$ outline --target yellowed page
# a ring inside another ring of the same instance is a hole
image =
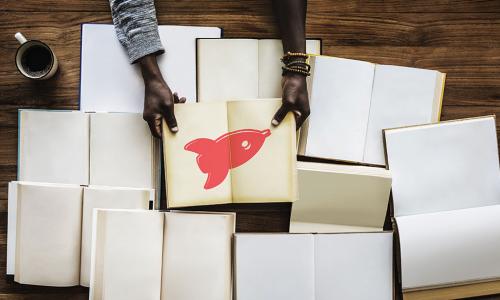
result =
[[[161,299],[190,300],[194,299],[215,300],[231,300],[232,290],[232,269],[231,265],[232,257],[232,238],[235,228],[235,215],[231,214],[172,212],[166,212],[165,217],[163,255],[162,286]]]
[[[249,160],[231,170],[233,202],[293,202],[296,197],[296,137],[295,122],[293,114],[289,113],[278,127],[271,126],[271,120],[281,104],[281,99],[270,99],[264,100],[260,99],[255,101],[233,101],[227,103],[228,115],[228,123],[229,131],[248,129],[261,131],[260,133],[254,132],[239,138],[232,139],[232,161],[234,165],[236,155],[249,156]],[[241,143],[240,147],[235,146],[234,143]],[[264,142],[259,150],[260,142]],[[258,149],[252,157],[251,154]]]
[[[366,231],[382,230],[389,200],[392,179],[388,170],[381,168],[358,166],[349,166],[308,162],[297,162],[298,174],[299,198],[292,206],[290,228],[290,232],[313,232]],[[364,229],[369,226],[372,229]]]
[[[90,277],[90,269],[91,251],[93,212],[95,208],[136,209],[148,210],[150,194],[151,190],[147,189],[113,187],[97,186],[84,187],[83,200],[82,227],[81,269],[80,272],[80,285],[89,287]]]
[[[197,96],[199,102],[226,101],[232,99],[253,98],[258,96],[258,79],[259,73],[258,54],[258,40],[250,39],[199,39],[197,42]]]
[[[75,185],[40,185],[33,183],[18,183],[17,192],[17,225],[15,265],[15,281],[24,284],[62,287],[79,285],[82,200],[82,187]]]
[[[215,140],[228,132],[227,117],[227,109],[225,102],[181,104],[175,106],[175,113],[179,129],[178,133],[172,134],[163,123],[163,150],[164,154],[167,197],[168,207],[179,207],[227,203],[231,202],[231,175],[228,171],[225,179],[216,186],[206,189],[208,174],[202,172],[198,164],[198,153],[184,149],[188,143],[193,144],[196,139],[205,138],[213,141],[205,141],[205,145],[199,145],[199,151],[205,156],[199,160],[210,163],[224,151],[219,149],[220,144],[215,145]],[[219,166],[214,166],[208,170],[213,171]]]
[[[164,214],[156,211],[103,209],[96,209],[94,215],[92,260],[89,299],[94,300],[116,299],[125,300],[160,300],[162,254]]]

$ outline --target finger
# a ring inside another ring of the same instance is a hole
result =
[[[157,117],[151,116],[153,117],[147,117],[146,120],[150,129],[152,135],[156,137],[157,138],[161,138],[161,116],[159,115],[155,116]]]
[[[183,97],[179,99],[179,103],[186,103],[187,100],[186,97]]]
[[[275,114],[271,123],[275,126],[279,125],[284,118],[291,109],[291,107],[287,104],[283,103],[276,113]]]
[[[302,111],[296,110],[298,111],[294,111],[296,123],[296,129],[299,129],[303,124],[305,122],[309,115],[310,114],[309,109],[302,109]]]
[[[174,93],[173,94],[174,103],[179,103],[179,98],[177,93],[176,92]]]
[[[163,117],[168,127],[172,133],[176,133],[178,130],[177,122],[174,113],[174,107],[175,106],[171,105],[165,108],[163,112]]]

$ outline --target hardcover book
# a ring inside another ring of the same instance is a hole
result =
[[[144,101],[144,86],[139,66],[130,64],[125,48],[119,43],[113,24],[82,24],[81,35],[81,65],[80,88],[80,110],[87,112],[127,112],[142,113]],[[161,41],[166,53],[157,57],[159,67],[172,91],[177,93],[181,96],[186,97],[188,102],[196,102],[196,38],[221,38],[222,29],[214,27],[159,25],[158,29]]]
[[[151,190],[142,189],[93,186],[85,187],[68,184],[35,183],[23,182],[10,182],[9,187],[9,196],[7,260],[7,274],[15,274],[14,279],[17,283],[48,286],[71,286],[78,285],[89,286],[92,227],[92,214],[94,208],[122,208],[148,210]]]
[[[179,126],[179,131],[173,135],[163,123],[163,147],[164,151],[167,201],[169,207],[176,207],[230,203],[279,202],[293,202],[296,197],[296,136],[294,116],[290,112],[278,127],[271,125],[272,117],[282,103],[279,99],[259,100],[250,101],[238,101],[186,104],[175,105],[176,116]]]
[[[385,165],[385,161],[382,134],[382,129],[435,122],[439,121],[441,109],[445,75],[437,71],[396,66],[375,64],[363,61],[324,56],[314,56],[310,58],[311,68],[309,95],[311,113],[308,120],[302,128],[299,146],[299,154],[307,156],[376,165]]]
[[[172,212],[117,210],[99,210],[95,210],[90,295],[89,299],[155,300],[162,299],[190,300],[195,299],[218,300],[232,300],[232,295],[232,238],[235,228],[235,215],[230,213]]]
[[[197,39],[197,65],[198,87],[198,101],[203,102],[266,98],[282,98],[281,82],[282,78],[281,59],[283,55],[283,49],[281,40],[273,39]],[[306,40],[306,52],[312,54],[321,54],[321,40]]]
[[[388,206],[391,188],[391,178],[390,171],[382,168],[359,166],[330,164],[298,161],[297,165],[298,173],[298,200],[292,204],[290,227],[290,232],[305,233],[359,232],[382,231]]]
[[[372,232],[366,233],[304,234],[289,234],[239,233],[235,234],[235,295],[237,300],[269,299],[278,300],[302,300],[306,299],[317,300],[343,299],[362,300],[368,299],[381,300],[389,300],[393,298],[392,232]]]
[[[476,296],[500,292],[500,194],[500,173],[495,118],[491,116],[443,122],[435,124],[389,129],[385,130],[385,137],[388,165],[393,175],[393,194],[395,223],[399,240],[400,258],[400,279],[405,297],[409,299],[426,296],[438,299]]]

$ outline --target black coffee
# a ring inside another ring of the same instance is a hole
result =
[[[52,61],[52,56],[49,49],[43,46],[39,45],[35,45],[28,48],[23,54],[21,60],[21,64],[24,69],[30,76],[37,77],[41,76],[47,73],[51,67]]]

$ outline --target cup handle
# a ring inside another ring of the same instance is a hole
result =
[[[18,31],[15,35],[15,37],[21,45],[27,42],[28,41],[24,36],[24,35],[19,32]]]

